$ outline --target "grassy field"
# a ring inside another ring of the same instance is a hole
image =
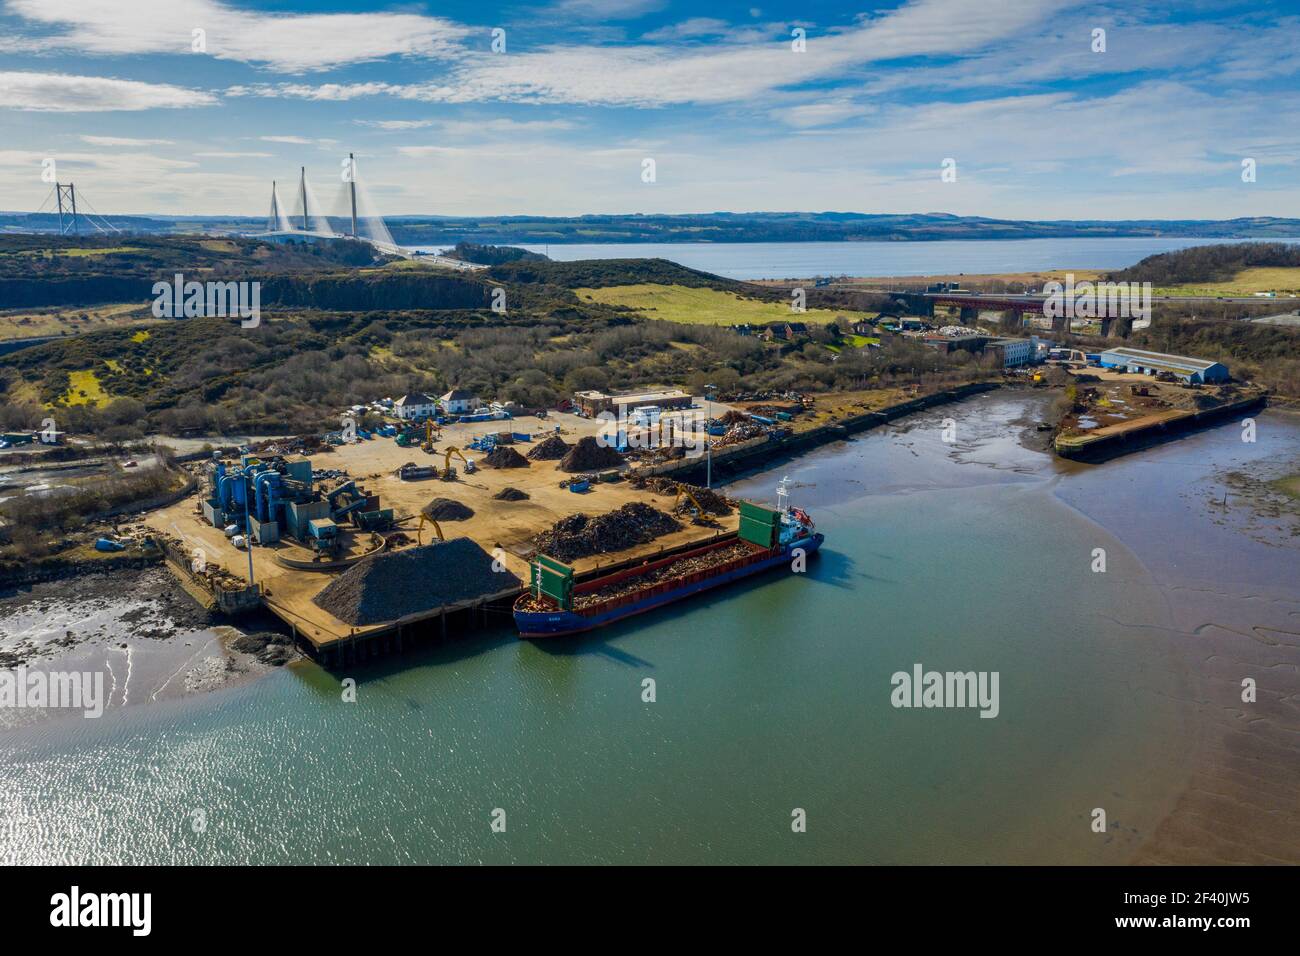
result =
[[[1300,294],[1300,268],[1249,268],[1238,273],[1230,280],[1214,283],[1191,283],[1154,289],[1153,295],[1187,295],[1232,296],[1249,295],[1255,292],[1275,292],[1281,295]]]
[[[51,259],[57,256],[64,256],[78,258],[98,257],[113,254],[129,253],[142,251],[139,247],[129,246],[117,246],[115,247],[93,248],[74,247],[55,250],[25,250],[7,254],[23,257]]]
[[[0,315],[0,340],[8,340],[65,335],[116,327],[165,321],[153,318],[149,304],[131,303],[120,303],[91,306],[73,309],[48,309],[28,310]]]
[[[692,288],[676,285],[639,284],[595,289],[579,288],[574,290],[575,294],[587,301],[626,306],[642,312],[645,317],[688,324],[768,324],[785,321],[825,323],[840,315],[853,319],[865,317],[866,313],[812,309],[801,314],[793,313],[788,304],[741,298],[733,293],[704,288]]]
[[[70,385],[68,391],[63,397],[64,404],[70,405],[91,404],[96,406],[109,400],[110,396],[103,388],[94,370],[70,371],[69,376]]]

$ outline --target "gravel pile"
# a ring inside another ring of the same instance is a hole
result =
[[[600,444],[594,436],[586,436],[579,440],[560,461],[559,470],[571,473],[615,467],[623,463],[623,458],[614,448]]]
[[[451,604],[520,586],[519,579],[507,571],[493,571],[493,558],[471,539],[463,537],[411,549],[381,554],[364,560],[341,574],[314,598],[314,603],[340,620],[353,625],[366,626],[434,610],[445,604]]]
[[[526,492],[516,488],[508,487],[493,495],[494,499],[506,501],[518,501],[530,499],[530,495]]]
[[[466,505],[453,499],[442,497],[432,499],[422,510],[424,514],[438,521],[463,520],[470,518],[474,515],[473,509]]]
[[[531,448],[526,457],[533,460],[558,460],[564,458],[572,447],[558,435],[553,435]]]
[[[481,461],[492,468],[515,468],[528,467],[529,463],[527,459],[512,447],[506,446],[496,447],[493,452],[485,456]]]
[[[646,544],[661,536],[681,529],[681,524],[671,516],[644,503],[633,502],[611,512],[593,518],[581,512],[559,520],[551,529],[536,536],[533,542],[540,552],[565,562],[597,554],[623,550],[637,544]]]

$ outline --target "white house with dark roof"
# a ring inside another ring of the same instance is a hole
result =
[[[473,411],[479,407],[479,397],[469,389],[456,388],[449,391],[440,397],[440,401],[445,411],[450,414],[463,414]]]
[[[407,393],[393,403],[392,411],[395,416],[405,420],[412,420],[430,417],[436,414],[437,408],[435,400],[423,393]]]

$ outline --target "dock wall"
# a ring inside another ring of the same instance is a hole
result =
[[[1195,430],[1219,423],[1236,415],[1264,407],[1268,400],[1266,395],[1258,395],[1225,405],[1190,413],[1181,417],[1152,423],[1148,425],[1109,435],[1071,440],[1058,437],[1054,445],[1057,454],[1063,458],[1087,462],[1102,462],[1158,444]]]
[[[907,415],[1003,387],[1001,382],[977,382],[938,392],[872,412],[868,412],[780,438],[763,441],[714,454],[712,464],[715,479],[732,477],[802,453],[809,450],[880,426]],[[702,483],[707,469],[706,460],[702,457],[637,469],[635,474],[646,476],[659,475],[693,483]]]

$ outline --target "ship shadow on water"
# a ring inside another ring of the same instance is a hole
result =
[[[447,666],[498,650],[518,642],[519,638],[508,620],[503,617],[501,625],[482,630],[455,629],[444,639],[438,634],[436,627],[408,631],[402,651],[343,665],[327,666],[318,661],[310,661],[311,668],[299,672],[302,681],[314,690],[332,697],[337,697],[339,680],[353,677],[358,687],[397,676],[417,668]]]

